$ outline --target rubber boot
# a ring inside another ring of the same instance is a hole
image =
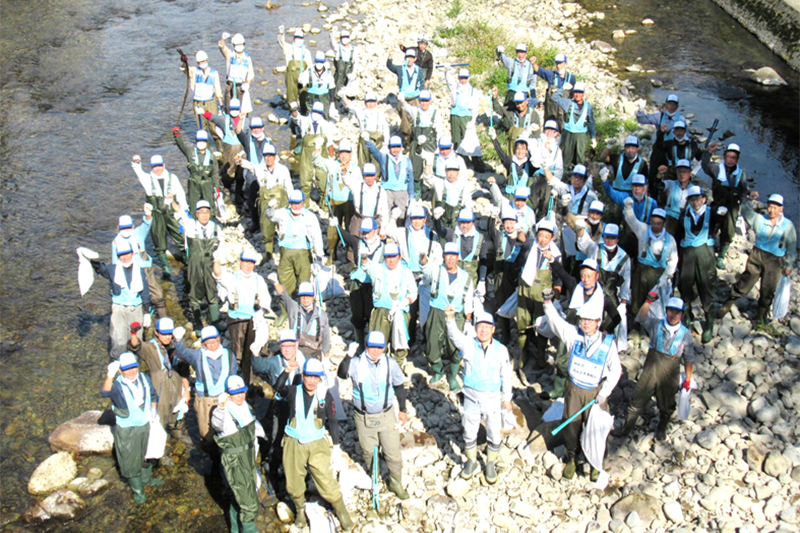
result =
[[[766,308],[758,307],[755,321],[755,325],[758,327],[765,325],[767,321],[766,318],[767,312]]]
[[[208,310],[209,323],[216,325],[219,321],[219,310],[220,306],[217,304],[209,305]]]
[[[172,274],[171,267],[169,261],[167,257],[166,252],[160,252],[158,256],[162,264],[162,277],[168,279]]]
[[[449,387],[452,392],[456,392],[461,390],[462,388],[457,379],[457,376],[460,369],[460,361],[456,362],[451,362],[449,368],[448,379]]]
[[[232,502],[229,506],[230,531],[232,533],[240,533],[241,531],[239,524],[239,515],[238,510]]]
[[[729,245],[726,245],[721,249],[716,262],[716,268],[721,270],[725,270],[725,260]]]
[[[668,428],[670,422],[670,418],[662,414],[657,427],[656,434],[656,440],[660,441],[664,441],[666,438],[666,432]]]
[[[592,467],[591,470],[590,477],[590,481],[595,482],[598,480],[600,471]]]
[[[728,313],[735,302],[736,298],[731,297],[719,308],[716,314],[716,318],[721,319],[725,317]]]
[[[563,471],[563,477],[566,479],[573,479],[575,475],[576,471],[576,462],[574,456],[568,456],[567,461],[565,467]]]
[[[707,344],[711,341],[713,336],[714,320],[714,312],[707,312],[703,327],[703,334],[701,340],[703,344]]]
[[[299,498],[292,498],[296,508],[294,525],[300,528],[305,528],[308,524],[306,517],[304,508],[305,504],[305,500],[304,496]]]
[[[190,310],[192,314],[191,321],[194,327],[195,332],[199,335],[203,327],[202,314],[201,310],[198,308],[194,308]]]
[[[390,474],[389,490],[395,494],[400,500],[406,500],[410,497],[407,491],[403,488],[402,483],[402,473],[396,473],[394,474]]]
[[[146,502],[146,497],[143,490],[143,486],[141,476],[136,477],[128,479],[128,483],[134,495],[134,501],[138,504],[142,504]]]
[[[340,499],[336,502],[332,502],[333,507],[336,515],[341,525],[342,530],[346,531],[350,531],[354,528],[354,524],[348,511],[342,499]]]
[[[252,522],[242,522],[242,526],[241,531],[243,533],[257,533],[256,523],[254,521]]]
[[[437,383],[443,379],[444,375],[443,369],[443,365],[442,361],[431,364],[433,372],[433,376],[430,381],[431,384]]]
[[[462,470],[460,475],[462,479],[469,479],[473,477],[479,470],[479,466],[477,460],[477,448],[473,446],[473,447],[465,449],[465,453],[467,457],[467,461]]]
[[[143,486],[150,486],[155,487],[164,485],[164,481],[161,479],[156,477],[152,477],[153,463],[147,463],[147,465],[142,468],[141,479]]]
[[[631,432],[634,428],[638,419],[638,415],[630,415],[629,413],[623,426],[611,432],[612,436],[617,437],[625,437],[629,436]]]
[[[487,483],[494,484],[497,480],[496,466],[496,462],[499,451],[489,450],[487,452],[487,462],[484,475]]]

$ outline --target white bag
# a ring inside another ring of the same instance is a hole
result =
[[[482,152],[480,142],[478,138],[475,122],[471,120],[467,125],[463,139],[457,148],[457,152],[459,155],[473,157],[482,157]]]
[[[341,296],[345,296],[345,291],[341,284],[334,275],[332,267],[322,266],[319,271],[314,281],[316,289],[320,291],[320,298],[324,301],[329,301]]]
[[[673,288],[671,283],[665,283],[663,284],[657,284],[653,289],[659,293],[659,298],[650,307],[648,314],[649,317],[652,317],[660,320],[664,318],[666,305],[673,292]]]
[[[393,312],[390,315],[390,319],[392,323],[391,338],[392,351],[403,350],[408,350],[409,348],[408,340],[409,340],[407,327],[403,313],[398,312],[399,316],[396,318],[392,317]]]
[[[94,270],[89,260],[95,260],[99,258],[99,255],[95,252],[86,248],[80,247],[76,249],[79,259],[78,280],[80,292],[82,297],[86,294],[93,284],[94,278]]]
[[[243,92],[241,100],[241,107],[240,112],[244,114],[250,114],[253,110],[249,89]]]
[[[788,314],[791,297],[791,281],[790,276],[782,275],[775,292],[772,310],[773,319],[777,320],[783,318]]]
[[[159,459],[163,457],[167,440],[167,434],[160,422],[161,421],[150,422],[150,428],[145,459]]]
[[[496,314],[502,317],[512,319],[516,317],[518,296],[515,290],[508,298],[502,306],[498,309]]]
[[[618,352],[623,352],[627,350],[628,344],[628,334],[627,313],[626,304],[622,303],[616,308],[621,317],[621,321],[616,330],[615,335]]]
[[[608,435],[613,427],[614,417],[610,413],[605,411],[595,402],[590,409],[589,417],[581,435],[581,446],[587,460],[593,468],[600,471],[600,475],[594,487],[603,491],[608,482],[609,476],[603,469],[603,461],[605,453]]]
[[[259,310],[253,317],[254,341],[250,344],[250,349],[253,354],[259,354],[262,348],[268,343],[269,337],[270,323],[264,318],[263,310]]]
[[[678,403],[677,420],[687,420],[691,410],[691,391],[698,388],[696,381],[692,378],[690,384],[690,389],[687,391],[681,387],[678,394]],[[685,374],[681,373],[680,382],[682,386]]]

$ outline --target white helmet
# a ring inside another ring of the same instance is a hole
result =
[[[201,50],[197,52],[196,57],[196,62],[199,63],[206,61],[208,61],[208,56],[206,52]]]
[[[238,33],[232,37],[231,42],[234,45],[244,45],[245,43],[245,39],[242,34]]]

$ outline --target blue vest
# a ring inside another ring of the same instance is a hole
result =
[[[467,117],[472,117],[472,110],[468,107],[474,92],[474,88],[469,85],[469,91],[457,92],[456,94],[455,103],[450,112],[452,116]]]
[[[172,365],[168,358],[168,355],[165,349],[160,345],[156,339],[151,339],[149,342],[153,344],[156,350],[159,355],[159,359],[161,370],[166,370],[164,369],[172,370]],[[167,363],[165,366],[165,359]]]
[[[494,393],[501,391],[501,379],[499,354],[502,344],[493,338],[485,354],[479,340],[476,338],[472,347],[473,352],[472,357],[465,361],[464,380],[464,386],[480,392]]]
[[[681,192],[685,189],[681,189],[679,182],[675,181],[674,187],[673,185],[668,192],[667,202],[665,208],[665,210],[670,217],[677,219],[679,218],[681,209]]]
[[[430,234],[430,228],[424,225],[423,230],[428,241],[428,249],[420,251],[415,249],[415,240],[412,236],[413,229],[408,228],[406,235],[407,246],[408,250],[408,257],[405,261],[406,265],[412,272],[417,273],[421,272],[422,268],[419,259],[421,251],[430,257],[433,241]]]
[[[230,67],[228,73],[228,80],[240,84],[245,82],[251,61],[249,54],[245,52],[244,57],[240,59],[236,54],[230,54]]]
[[[408,99],[418,98],[420,91],[417,87],[418,81],[422,74],[421,69],[416,63],[413,68],[413,73],[409,78],[408,69],[405,65],[401,68],[401,85],[400,89]]]
[[[529,177],[527,169],[527,165],[522,165],[523,171],[521,177],[517,169],[518,165],[512,160],[510,166],[510,174],[511,180],[507,181],[504,189],[506,194],[513,195],[518,186],[527,186],[529,181]]]
[[[639,263],[655,268],[666,268],[668,258],[670,251],[669,246],[671,241],[665,236],[664,241],[664,245],[660,256],[656,257],[652,250],[650,238],[648,231],[648,241],[646,247],[645,252],[639,256]]]
[[[324,79],[324,75],[328,72],[324,69],[322,75],[317,76],[315,68],[309,75],[310,82],[308,90],[308,93],[312,94],[317,96],[326,94],[329,92],[328,85],[323,83]]]
[[[367,359],[366,351],[358,358],[358,383],[353,383],[353,395],[354,405],[359,405],[363,411],[367,411],[367,404],[377,405],[378,409],[371,409],[372,413],[384,411],[390,406],[395,395],[394,388],[390,383],[391,379],[390,365],[385,354],[377,365],[376,373],[378,378],[374,383],[370,369],[376,366]],[[380,379],[385,369],[385,379]]]
[[[144,391],[143,397],[144,401],[141,406],[135,404],[133,394],[128,385],[123,382],[122,376],[117,376],[116,381],[120,383],[122,389],[129,414],[128,417],[123,418],[116,414],[116,425],[123,428],[143,426],[149,423],[148,413],[151,405],[150,387],[149,380],[141,371],[137,378]],[[111,407],[116,413],[117,407]]]
[[[754,246],[777,257],[782,257],[786,254],[786,250],[783,238],[787,231],[791,222],[785,217],[775,226],[768,224],[766,217],[763,217],[756,231],[756,241]]]
[[[306,223],[306,217],[309,212],[304,208],[300,216],[294,216],[290,207],[285,208],[289,215],[288,220],[284,228],[284,232],[279,239],[279,246],[283,248],[299,250],[310,250],[312,247],[310,239],[308,235],[308,229]]]
[[[337,202],[345,202],[351,199],[351,193],[349,188],[347,187],[342,178],[341,166],[337,165],[334,173],[328,175],[328,184],[329,200]],[[354,165],[351,162],[351,167]]]
[[[660,353],[673,357],[678,356],[678,351],[684,338],[688,331],[688,329],[685,325],[681,324],[672,341],[669,346],[665,348],[664,343],[664,329],[663,324],[659,324],[656,334],[655,343],[655,350]]]
[[[128,286],[123,285],[119,295],[112,294],[112,301],[114,304],[126,306],[137,306],[142,304],[141,292],[132,292]],[[141,269],[135,261],[131,267],[131,284],[137,276],[141,278]],[[147,282],[146,280],[142,280],[143,287]],[[112,282],[114,276],[112,272]]]
[[[576,260],[581,261],[581,262],[589,257],[584,252],[577,248],[577,242],[576,243]],[[606,223],[600,222],[600,234],[602,237],[602,231]],[[587,226],[584,231],[590,232],[590,227],[587,221]],[[577,241],[577,236],[575,240]]]
[[[512,246],[511,253],[503,259],[507,262],[515,262],[522,248],[521,246]],[[501,244],[499,254],[502,257],[505,253],[506,248],[508,243],[508,239],[506,234],[504,230],[501,240]]]
[[[456,312],[462,312],[464,309],[464,298],[469,280],[469,274],[461,268],[457,268],[456,277],[451,286],[448,274],[444,266],[439,266],[439,274],[435,289],[435,295],[430,302],[430,306],[443,311],[448,306],[453,306]]]
[[[399,164],[395,165],[394,161],[390,156],[386,155],[386,165],[387,175],[382,184],[384,189],[392,191],[405,191],[408,189],[407,182],[407,172],[410,161],[407,156],[401,154]]]
[[[520,117],[518,113],[515,113],[513,117],[515,127],[520,128],[526,129],[526,128],[530,127],[532,119],[532,112],[529,110],[525,115],[521,124],[520,121]]]
[[[637,155],[637,159],[627,177],[623,176],[622,168],[625,159],[624,155],[621,154],[613,186],[615,189],[630,192],[632,189],[632,179],[634,175],[639,174],[639,169],[643,159]]]
[[[669,141],[674,139],[674,131],[673,124],[678,121],[684,120],[684,117],[676,112],[671,120],[666,112],[662,112],[658,127],[660,130],[660,126],[666,124],[668,125],[668,130],[664,134],[664,142]]]
[[[367,284],[372,282],[367,271],[362,268],[360,259],[361,257],[360,253],[362,249],[367,249],[367,246],[363,239],[359,242],[358,253],[356,259],[356,268],[350,272],[350,279],[361,282],[363,284]],[[379,245],[372,253],[368,255],[370,262],[374,262],[383,255],[384,244],[382,241]]]
[[[674,166],[678,160],[682,159],[686,159],[690,161],[693,159],[692,146],[691,141],[687,141],[684,145],[678,145],[676,141],[672,146],[671,157],[669,161],[670,165]],[[678,152],[681,148],[682,153]]]
[[[688,208],[684,216],[684,237],[679,245],[683,248],[691,247],[710,246],[714,247],[714,239],[709,237],[710,217],[711,216],[710,209],[707,207],[703,216],[703,224],[697,234],[693,234],[691,230],[693,218]]]
[[[215,86],[215,81],[217,78],[217,74],[214,69],[210,69],[209,76],[205,79],[201,70],[197,68],[194,80],[195,84],[194,95],[193,97],[194,101],[200,101],[204,102],[211,101],[215,96],[216,87]]]
[[[251,133],[248,140],[249,142],[249,151],[248,160],[254,165],[258,165],[263,162],[264,158],[261,150],[258,149],[256,144],[255,139]],[[265,142],[271,144],[269,141],[269,138],[265,138]]]
[[[255,301],[257,294],[258,280],[254,271],[249,278],[242,277],[238,271],[235,275],[235,283],[237,308],[228,310],[228,317],[239,320],[246,320],[252,318],[256,312],[255,305]],[[254,290],[249,291],[245,284],[248,282],[252,283]]]
[[[239,145],[240,143],[238,137],[236,136],[233,124],[233,118],[228,114],[224,115],[225,121],[224,128],[223,143],[229,145]]]
[[[222,368],[218,379],[215,383],[208,359],[202,352],[200,356],[201,371],[197,377],[195,386],[198,393],[203,393],[207,397],[216,397],[225,392],[225,382],[230,373],[230,355],[227,349],[223,348],[223,352],[220,358]],[[204,352],[205,348],[200,350]]]
[[[483,241],[482,234],[476,232],[476,233],[472,238],[472,247],[470,253],[467,255],[462,257],[461,234],[457,234],[455,241],[459,251],[459,261],[474,261],[478,259],[477,254],[478,254]]]
[[[408,288],[404,286],[405,276],[403,276],[403,270],[409,270],[406,266],[401,263],[391,272],[384,262],[377,268],[382,269],[382,275],[380,275],[378,280],[373,280],[373,306],[378,308],[391,309],[395,299],[408,298]],[[397,289],[395,293],[391,292],[393,288]],[[397,298],[393,298],[392,294],[396,294]],[[406,303],[406,311],[409,305]]]
[[[525,60],[524,64],[521,68],[519,60],[515,60],[507,83],[509,91],[527,93],[532,90],[528,83],[532,66],[529,61]]]
[[[295,416],[294,421],[295,425],[293,428],[291,420],[286,426],[285,431],[286,435],[297,440],[302,444],[313,442],[324,438],[326,429],[317,427],[317,422],[316,414],[317,408],[324,405],[324,400],[320,401],[315,392],[313,403],[306,412],[303,394],[304,394],[302,385],[296,386],[295,403]]]
[[[730,179],[726,174],[724,163],[720,163],[718,167],[718,171],[717,180],[724,186],[730,188],[734,188],[738,187],[742,174],[742,169],[737,165],[730,177]],[[735,182],[731,183],[731,178],[735,178]]]
[[[575,113],[577,110],[577,105],[573,100],[570,104],[567,112],[568,120],[564,125],[565,130],[574,134],[584,133],[588,132],[588,128],[586,122],[589,106],[588,102],[583,103],[581,112],[577,119],[575,117]]]
[[[596,350],[592,356],[588,356],[586,352],[586,347],[583,339],[576,341],[571,352],[569,362],[569,377],[571,382],[581,389],[588,390],[596,388],[600,385],[605,368],[607,358],[614,340],[613,335],[606,335],[603,340],[602,345]]]

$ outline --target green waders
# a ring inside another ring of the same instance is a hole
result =
[[[630,311],[634,317],[636,315],[646,299],[648,292],[658,283],[660,278],[664,271],[664,268],[656,268],[636,262],[633,274],[633,279],[631,285],[631,307]]]
[[[412,164],[412,169],[415,182],[415,195],[419,198],[421,194],[421,182],[420,177],[424,169],[424,162],[421,155],[422,149],[431,153],[436,151],[437,145],[436,132],[433,126],[422,127],[419,123],[419,112],[416,119],[412,125],[409,142],[409,150],[408,154]],[[417,142],[420,135],[426,137],[425,143],[421,145]],[[435,120],[435,111],[433,115],[433,120]]]
[[[150,235],[153,242],[154,250],[161,260],[165,274],[170,274],[171,270],[165,254],[167,250],[167,235],[171,236],[182,254],[185,252],[184,238],[180,230],[180,223],[175,219],[173,210],[171,206],[165,204],[162,196],[150,195],[145,198],[153,207]]]
[[[378,172],[377,179],[380,180],[380,165],[376,158],[374,158],[367,148],[365,140],[359,137],[357,149],[357,154],[359,167],[363,168],[364,164],[368,162],[374,163]],[[378,132],[368,132],[370,139],[380,151],[383,147],[385,140],[382,133]]]
[[[686,247],[681,249],[682,254],[678,285],[681,296],[689,308],[697,295],[701,298],[705,319],[703,326],[703,342],[707,344],[711,339],[715,317],[714,308],[713,286],[712,282],[716,275],[714,252],[712,246],[705,245],[697,247]],[[685,317],[690,315],[686,312]]]
[[[758,302],[758,317],[762,322],[766,317],[771,306],[783,269],[784,258],[754,247],[750,253],[745,270],[733,287],[728,301],[720,310],[720,317],[725,316],[735,300],[748,294],[760,279],[761,281]]]
[[[327,189],[327,173],[322,169],[315,167],[312,163],[312,156],[315,149],[314,141],[318,138],[325,139],[324,135],[309,133],[302,138],[302,146],[300,154],[299,170],[300,178],[300,185],[305,197],[305,206],[307,209],[310,204],[310,195],[314,179],[321,194]],[[321,153],[323,157],[328,157],[326,145],[321,146]]]
[[[219,174],[213,167],[217,165],[216,158],[210,153],[210,161],[209,165],[197,164],[193,161],[187,162],[187,167],[189,172],[188,185],[188,204],[193,217],[195,212],[195,207],[198,201],[203,200],[208,201],[211,206],[212,217],[216,216],[215,192],[215,188],[219,187]]]
[[[150,429],[149,423],[140,426],[122,427],[117,425],[112,428],[114,440],[114,448],[121,476],[127,479],[130,487],[134,494],[134,499],[138,505],[144,503],[146,499],[143,489],[144,483],[143,474],[146,467],[145,456]]]
[[[269,189],[263,186],[259,188],[259,194],[258,203],[260,214],[260,222],[265,250],[267,253],[272,254],[274,249],[274,238],[276,231],[276,225],[266,214],[269,202],[273,199],[278,199],[278,205],[275,210],[284,208],[288,206],[288,194],[286,190],[283,186],[277,185]]]
[[[459,146],[463,140],[466,132],[467,126],[471,119],[471,116],[457,116],[450,114],[450,120],[452,140],[455,149]]]
[[[560,130],[563,125],[565,112],[553,99],[553,96],[556,95],[564,89],[551,84],[549,84],[545,92],[544,113],[545,121],[552,117],[557,121]]]
[[[306,249],[295,249],[281,248],[281,256],[277,272],[280,284],[283,285],[288,294],[293,294],[301,282],[311,280],[311,264],[310,251]]]
[[[736,234],[736,222],[739,215],[740,207],[737,201],[736,203],[731,203],[726,205],[728,211],[723,222],[720,227],[719,240],[720,249],[716,266],[717,268],[724,269],[726,265],[724,261],[728,250]]]
[[[541,364],[545,360],[546,354],[545,350],[546,344],[546,339],[536,334],[534,324],[535,318],[544,314],[542,291],[546,289],[552,289],[553,285],[552,272],[548,269],[538,269],[533,283],[530,287],[521,278],[518,291],[517,324],[520,349],[520,355],[517,368],[522,369],[527,361],[526,343],[529,339],[536,341],[537,361]]]
[[[574,133],[567,131],[563,131],[562,134],[561,146],[563,158],[563,164],[565,169],[570,169],[576,165],[585,163],[585,154],[588,144],[588,133]]]
[[[218,245],[218,239],[214,237],[209,239],[189,239],[189,255],[187,271],[190,283],[189,298],[190,307],[195,314],[199,314],[202,302],[207,301],[209,306],[208,311],[209,324],[216,323],[219,319],[219,305],[216,281],[213,276],[213,253]],[[209,222],[215,231],[215,223]]]
[[[335,84],[334,93],[334,97],[338,96],[338,90],[345,87],[347,84],[347,76],[353,69],[353,65],[352,61],[346,61],[339,59],[334,61],[334,67],[335,71],[334,78]]]
[[[469,276],[469,280],[471,281],[474,288],[477,288],[478,281],[478,277],[479,261],[478,258],[468,261],[459,258],[458,267],[466,271]],[[498,304],[502,305],[503,301]]]
[[[304,61],[300,60],[289,60],[285,73],[286,93],[286,100],[290,103],[299,101],[298,82],[301,71],[309,67]]]
[[[407,357],[408,349],[398,350],[391,344],[392,332],[392,322],[389,318],[390,309],[374,307],[371,314],[369,325],[369,331],[381,331],[384,335],[391,349],[391,355],[396,361],[403,371]],[[410,321],[410,314],[404,311],[403,316],[407,329]],[[393,294],[391,300],[396,300],[398,296]]]
[[[646,410],[653,395],[655,395],[660,416],[662,421],[669,420],[676,409],[676,396],[679,386],[681,358],[667,355],[652,348],[648,352],[642,372],[636,384],[631,401],[628,407],[626,425],[631,421],[631,426],[635,426],[637,418]]]
[[[460,351],[454,345],[447,334],[446,318],[443,310],[431,307],[425,326],[425,331],[427,342],[427,349],[426,358],[433,368],[435,382],[442,378],[443,372],[444,359],[448,360],[450,365],[449,373],[449,379],[454,381],[460,367],[461,357]],[[464,312],[456,314],[455,319],[460,331],[463,330],[465,322]]]
[[[459,213],[464,206],[460,204],[453,206],[442,200],[440,201],[436,200],[434,195],[434,202],[433,208],[439,207],[443,207],[445,211],[441,218],[441,221],[444,226],[450,228],[456,227]]]
[[[225,437],[213,436],[221,452],[221,462],[227,479],[234,496],[234,501],[230,503],[229,515],[231,519],[231,531],[247,533],[256,531],[255,524],[259,506],[256,479],[255,420],[233,434]]]

